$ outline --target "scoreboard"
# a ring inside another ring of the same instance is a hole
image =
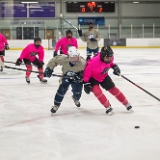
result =
[[[91,1],[93,2],[66,2],[66,8],[67,12],[80,12],[84,13],[95,12],[99,13],[106,12],[115,12],[115,2],[107,2],[109,1],[103,2],[95,2]]]

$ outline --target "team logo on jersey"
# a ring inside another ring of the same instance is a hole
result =
[[[101,74],[105,74],[108,73],[109,69],[110,68],[105,68],[101,73]]]
[[[36,52],[32,52],[31,51],[30,56],[35,56],[39,53]]]
[[[92,34],[91,33],[88,37],[89,39],[94,38],[96,37]]]

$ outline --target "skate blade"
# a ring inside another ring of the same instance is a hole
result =
[[[47,84],[47,82],[44,82],[40,81],[40,83],[45,84]]]
[[[129,113],[133,113],[134,112],[133,109],[127,110]]]
[[[108,115],[111,116],[115,114],[114,112],[109,112]]]

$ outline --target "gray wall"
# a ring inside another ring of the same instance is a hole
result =
[[[55,35],[58,27],[58,31],[62,31],[63,35],[66,28],[71,28],[68,24],[64,23],[60,17],[60,13],[64,12],[63,13],[63,14],[67,20],[71,22],[73,25],[77,26],[78,22],[77,18],[80,16],[94,16],[92,17],[100,16],[104,16],[105,18],[105,22],[106,24],[110,24],[110,37],[119,37],[121,34],[121,37],[127,37],[125,38],[131,37],[131,33],[132,33],[132,37],[143,37],[143,35],[147,38],[149,37],[153,37],[153,32],[155,33],[155,37],[160,37],[159,32],[160,34],[160,13],[159,15],[160,7],[160,1],[158,0],[156,1],[146,0],[145,3],[133,4],[133,0],[112,0],[116,2],[115,11],[115,13],[94,13],[90,14],[82,13],[76,13],[72,14],[70,13],[66,13],[66,5],[65,0],[56,0],[56,18],[50,19],[34,19],[35,22],[36,21],[44,21],[45,25],[36,25],[37,27],[41,27],[40,30],[40,36],[44,37],[44,29],[45,27],[50,29],[51,28],[55,30]],[[10,28],[10,22],[17,19],[0,19],[0,29]],[[99,28],[101,34],[103,38],[108,38],[109,29],[107,27],[103,26]],[[12,35],[13,39],[15,38],[16,34],[16,30],[15,30],[17,26],[13,25],[15,26],[12,26]],[[34,20],[32,19],[21,19],[18,21],[29,21]],[[74,31],[74,36],[78,37],[76,30],[72,29],[73,33]],[[81,26],[83,30],[87,29],[87,26]],[[144,23],[144,35],[143,32],[142,23],[143,25]],[[155,28],[153,30],[153,24],[155,24]],[[120,23],[122,27],[120,30]],[[44,0],[38,0],[41,1],[46,1]],[[137,1],[142,2],[142,0]],[[87,1],[85,0],[80,0],[83,1]],[[61,8],[61,4],[63,4],[62,6]],[[131,29],[131,25],[132,23],[132,27]]]

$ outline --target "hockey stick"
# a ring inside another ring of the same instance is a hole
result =
[[[43,72],[33,71],[20,68],[12,67],[4,65],[5,68],[10,69],[23,71],[34,72],[32,73],[45,74]],[[52,74],[52,76],[59,77],[63,77],[60,75]]]
[[[8,61],[4,61],[4,63],[16,64],[14,63],[16,62]],[[21,65],[25,65],[23,62]]]
[[[77,30],[78,30],[77,27],[76,27],[70,23],[70,22],[63,18],[64,21]]]
[[[130,80],[123,75],[120,74],[121,77],[125,79],[131,83],[135,86],[142,90],[142,91],[146,92],[146,93],[159,101],[160,101],[160,99],[149,92],[141,87]]]
[[[64,18],[63,19],[63,14],[61,12],[60,16],[64,21],[77,30],[79,29],[73,25],[68,21]]]

